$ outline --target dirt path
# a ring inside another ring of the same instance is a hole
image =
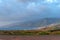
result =
[[[60,40],[60,36],[2,36],[1,34],[0,39],[1,40]]]

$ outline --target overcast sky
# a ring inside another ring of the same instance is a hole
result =
[[[23,21],[28,20],[26,21],[33,19],[40,18],[53,17],[60,17],[60,0],[0,0],[0,26],[9,24],[20,21],[20,22]]]

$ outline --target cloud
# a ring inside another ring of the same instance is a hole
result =
[[[40,0],[18,0],[16,1],[23,2],[35,2]]]
[[[52,5],[51,2],[53,2],[52,0],[1,0],[1,3],[0,3],[0,21],[6,21],[6,22],[9,21],[9,23],[13,21],[15,22],[15,21],[20,21],[21,22],[21,21],[27,21],[32,19],[33,20],[34,18],[38,18],[39,19],[39,18],[44,18],[52,15],[53,18],[53,15],[51,14],[58,13],[56,12],[59,8],[55,6],[58,6],[59,3],[53,3]],[[55,2],[55,1],[54,1]],[[58,8],[58,9],[57,8]],[[54,10],[55,10],[55,11]],[[50,15],[49,15],[50,14]]]
[[[40,10],[39,7],[40,7],[40,3],[36,3],[36,2],[29,2],[28,4],[19,3],[15,1],[10,0],[8,1],[6,0],[5,1],[3,0],[2,4],[3,6],[0,5],[0,8],[1,10],[0,10],[0,18],[5,19],[6,20],[10,18],[12,20],[12,19],[19,19],[19,18],[24,18],[29,16],[32,15],[32,13],[35,13],[36,12],[37,13]],[[24,1],[24,0],[20,0],[20,1]],[[25,0],[28,1],[28,0]],[[3,7],[1,8],[1,7]],[[30,0],[29,0],[30,1]],[[8,4],[7,4],[8,3]],[[31,12],[31,13],[30,13]]]

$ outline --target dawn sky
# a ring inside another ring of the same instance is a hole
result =
[[[60,0],[0,0],[0,26],[1,26],[9,24],[16,22],[27,21],[29,20],[38,18],[39,20],[39,18],[52,17],[60,17]]]

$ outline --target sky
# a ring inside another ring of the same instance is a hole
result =
[[[29,20],[33,20],[39,18],[37,19],[42,18],[50,17],[48,18],[52,17],[50,18],[59,17],[60,17],[60,0],[0,0],[0,26],[2,26],[14,23],[19,22],[28,21]]]

